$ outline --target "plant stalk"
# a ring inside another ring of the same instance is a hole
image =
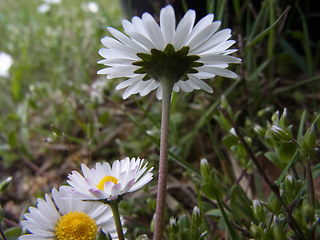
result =
[[[162,107],[161,126],[160,149],[159,172],[158,180],[157,203],[156,209],[154,233],[153,240],[162,240],[163,236],[164,218],[164,210],[166,203],[166,189],[167,181],[168,163],[169,141],[169,120],[170,114],[171,98],[174,82],[164,79],[164,81],[161,81],[163,93],[162,100]]]
[[[124,236],[122,226],[120,217],[118,203],[120,202],[118,200],[107,202],[110,207],[112,211],[116,227],[119,240],[124,240]]]
[[[307,180],[308,198],[309,204],[312,206],[313,212],[315,208],[315,195],[314,188],[313,177],[312,173],[311,162],[309,158],[306,165],[306,174]],[[315,238],[315,231],[312,227],[312,229],[310,229],[310,240],[314,240]]]

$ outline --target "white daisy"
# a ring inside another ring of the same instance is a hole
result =
[[[236,42],[233,40],[228,40],[231,36],[231,29],[225,29],[217,31],[221,24],[221,21],[213,21],[213,14],[209,14],[203,18],[195,25],[195,10],[189,10],[184,16],[177,26],[173,7],[169,5],[160,11],[160,26],[149,13],[144,13],[141,18],[137,17],[133,17],[131,22],[127,20],[122,21],[125,34],[111,27],[106,28],[114,37],[104,37],[101,41],[106,48],[100,49],[99,53],[104,59],[98,62],[108,66],[98,71],[98,74],[106,74],[108,79],[120,77],[125,77],[129,79],[119,84],[115,89],[120,89],[127,88],[122,95],[124,99],[133,94],[139,93],[142,97],[157,88],[157,99],[162,99],[162,87],[159,81],[165,81],[169,80],[174,82],[173,90],[177,92],[181,89],[186,92],[190,92],[195,89],[202,89],[211,93],[213,90],[207,83],[202,80],[212,78],[217,75],[230,78],[237,78],[236,74],[230,70],[226,69],[230,63],[240,63],[241,59],[228,55],[238,50],[228,48]]]
[[[90,169],[84,164],[81,165],[83,176],[78,171],[74,171],[67,177],[71,180],[67,181],[72,188],[73,186],[73,192],[82,197],[82,199],[93,200],[104,200],[111,201],[116,199],[126,193],[135,191],[143,186],[152,180],[153,176],[151,172],[153,168],[147,169],[147,163],[143,165],[144,160],[132,158],[131,161],[128,157],[120,161],[116,159],[113,163],[111,167],[109,163],[105,162],[103,164],[97,163],[95,168]]]
[[[30,232],[30,234],[22,235],[18,240],[42,240],[46,239],[50,240],[67,240],[71,239],[78,240],[84,239],[91,240],[95,240],[99,229],[112,236],[113,239],[117,239],[116,229],[111,210],[107,205],[94,202],[85,202],[78,199],[72,192],[67,190],[70,187],[60,187],[58,192],[56,189],[52,189],[52,199],[47,193],[45,196],[45,200],[39,198],[38,201],[37,208],[33,207],[29,207],[29,212],[24,215],[26,220],[22,220],[22,226]]]

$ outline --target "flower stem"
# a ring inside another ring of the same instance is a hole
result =
[[[119,240],[124,240],[124,238],[122,226],[120,218],[119,210],[118,205],[119,201],[115,200],[116,201],[110,201],[108,204],[110,207],[112,211],[116,227]]]
[[[227,228],[231,239],[233,240],[237,240],[239,239],[238,236],[234,230],[234,229],[231,224],[225,211],[221,200],[218,194],[217,194],[215,190],[214,193],[216,197],[217,203],[222,215],[222,217],[225,223],[226,227]]]
[[[164,210],[166,202],[166,192],[168,165],[169,140],[169,120],[170,114],[171,98],[174,82],[174,81],[165,80],[161,81],[163,93],[162,100],[162,111],[161,126],[160,149],[159,172],[158,180],[157,203],[156,209],[155,224],[153,240],[161,240],[163,237],[164,213]]]

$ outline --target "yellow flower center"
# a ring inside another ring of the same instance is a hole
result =
[[[96,222],[89,216],[85,213],[81,212],[70,212],[67,214],[62,216],[59,220],[55,228],[55,232],[56,238],[58,240],[95,240],[96,238],[97,230],[98,228]]]
[[[116,184],[118,183],[118,179],[112,176],[106,175],[108,176],[106,176],[103,178],[102,179],[97,186],[98,189],[100,190],[104,190],[104,184],[107,182],[114,182],[112,183]]]

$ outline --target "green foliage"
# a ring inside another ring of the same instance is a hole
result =
[[[183,215],[176,221],[173,217],[170,221],[170,227],[168,228],[167,239],[174,240],[184,240],[182,239],[191,240],[195,239],[198,240],[202,240],[206,239],[207,235],[207,231],[204,230],[204,226],[202,223],[202,216],[194,211],[191,217],[186,215]]]

